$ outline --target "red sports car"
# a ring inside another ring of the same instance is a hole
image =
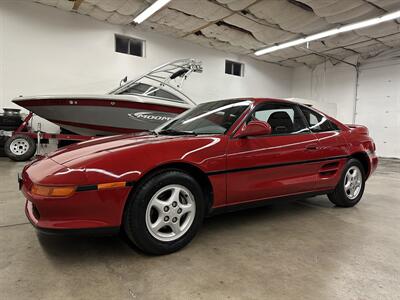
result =
[[[336,206],[351,207],[358,203],[362,197],[366,180],[378,166],[374,143],[364,126],[346,125],[312,108],[288,101],[273,99],[233,99],[205,103],[187,111],[153,132],[108,137],[80,143],[61,149],[26,166],[20,179],[20,186],[26,198],[26,216],[38,230],[52,233],[84,231],[111,232],[123,230],[131,241],[144,251],[153,254],[163,254],[173,252],[188,244],[199,229],[205,216],[213,213],[251,205],[259,205],[273,199],[297,198],[325,193]]]

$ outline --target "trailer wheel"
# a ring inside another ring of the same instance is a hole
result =
[[[15,135],[9,138],[6,142],[4,146],[4,151],[7,157],[15,161],[26,161],[30,159],[36,152],[36,143],[33,138],[26,135],[20,135]]]

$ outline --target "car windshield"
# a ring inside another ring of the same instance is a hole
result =
[[[251,101],[247,100],[226,100],[211,102],[200,104],[194,108],[187,111],[168,123],[157,129],[156,132],[160,134],[178,135],[187,134],[223,134],[229,130],[229,129],[245,110],[250,105]]]

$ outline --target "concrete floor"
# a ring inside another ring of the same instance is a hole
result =
[[[367,183],[365,194],[360,204],[354,208],[342,209],[333,207],[326,197],[322,196],[291,203],[285,203],[214,217],[206,220],[200,233],[189,246],[177,253],[161,257],[149,257],[135,251],[117,237],[101,238],[62,238],[38,236],[25,217],[23,208],[24,200],[17,188],[16,177],[24,164],[12,162],[5,158],[0,158],[0,299],[267,299],[400,299],[400,162],[392,160],[382,160],[377,172]]]

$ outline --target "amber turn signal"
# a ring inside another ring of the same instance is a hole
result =
[[[102,189],[109,189],[113,188],[124,187],[126,186],[126,182],[112,182],[110,183],[106,183],[98,184],[97,187],[99,190]]]
[[[34,184],[31,189],[31,193],[35,195],[47,197],[66,197],[70,196],[75,192],[76,188],[75,186],[66,186],[60,187],[50,186],[46,186],[38,185]]]

